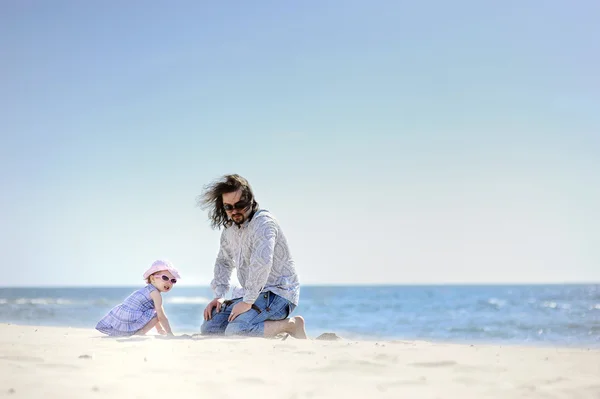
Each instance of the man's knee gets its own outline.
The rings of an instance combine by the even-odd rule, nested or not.
[[[210,320],[206,320],[202,323],[201,328],[201,334],[204,335],[212,335],[223,334],[224,330],[224,329],[221,323],[215,322],[215,318]]]
[[[228,324],[224,332],[225,336],[240,336],[247,335],[247,333],[249,329],[249,325],[246,323],[233,322]]]
[[[210,324],[209,326],[208,321],[204,321],[201,326],[201,334],[203,335],[208,334],[208,333],[210,330]]]

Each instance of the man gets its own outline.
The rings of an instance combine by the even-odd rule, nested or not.
[[[212,228],[223,228],[220,241],[220,247],[214,268],[214,276],[211,285],[216,297],[205,307],[201,332],[205,335],[236,335],[262,337],[271,337],[281,333],[287,333],[294,337],[304,339],[306,335],[303,318],[299,316],[287,318],[297,305],[299,298],[299,284],[293,260],[288,247],[287,241],[277,221],[269,211],[260,209],[248,181],[237,174],[224,176],[207,187],[197,203],[204,209],[209,209]],[[235,291],[231,300],[225,301],[224,297],[229,290],[231,274],[236,267],[241,289]]]

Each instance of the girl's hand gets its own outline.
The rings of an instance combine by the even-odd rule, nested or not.
[[[166,335],[167,333],[162,327],[162,326],[157,325],[156,328],[157,332],[161,335]]]

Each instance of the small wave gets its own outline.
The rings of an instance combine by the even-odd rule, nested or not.
[[[63,305],[72,304],[72,302],[68,300],[61,299],[55,298],[20,298],[15,301],[15,303],[21,305],[25,304],[27,305],[31,304],[36,305],[54,305],[52,304]]]
[[[506,301],[495,298],[490,298],[487,303],[498,308],[503,307],[506,303]]]
[[[487,300],[482,299],[478,300],[478,305],[482,308],[487,309],[492,308],[498,310],[502,308],[506,305],[507,301],[492,297]]]
[[[181,297],[173,297],[166,299],[167,304],[168,303],[177,304],[205,304],[211,301],[209,299],[205,297],[183,297],[179,296]]]
[[[70,305],[75,302],[69,300],[57,298],[20,298],[12,300],[8,300],[4,298],[0,299],[0,304],[5,304],[28,305]]]
[[[551,301],[546,301],[542,303],[541,306],[545,308],[556,309],[560,309],[567,310],[571,309],[571,305],[569,304],[561,304]]]
[[[596,305],[590,307],[589,309],[592,310],[600,310],[600,304],[596,304]]]
[[[484,326],[464,326],[466,327],[459,326],[455,326],[457,327],[451,326],[453,327],[447,327],[445,331],[457,333],[482,333],[491,331],[490,327]]]

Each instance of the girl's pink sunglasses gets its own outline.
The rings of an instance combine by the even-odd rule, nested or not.
[[[171,280],[169,281],[173,284],[177,283],[177,279],[173,278],[174,279],[170,279],[168,276],[164,275],[156,275],[157,277],[161,277],[163,281],[167,282],[167,281]]]

